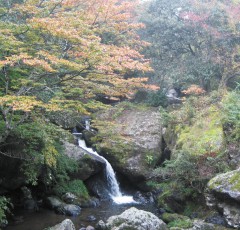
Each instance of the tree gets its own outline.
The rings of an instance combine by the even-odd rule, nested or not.
[[[240,3],[235,1],[200,1],[190,0],[172,1],[170,2],[155,0],[150,2],[147,12],[143,17],[143,21],[147,26],[147,30],[142,32],[142,36],[153,45],[146,50],[147,57],[151,58],[155,71],[155,80],[166,86],[173,85],[184,88],[189,84],[198,84],[206,90],[217,88],[219,84],[225,85],[229,79],[237,75],[239,66],[236,62],[236,57],[238,56],[239,34],[237,27],[239,20],[238,12],[240,7]]]
[[[92,0],[88,1],[80,0],[30,0],[26,1],[16,0],[6,0],[0,2],[0,81],[1,93],[0,104],[1,116],[6,125],[0,141],[4,141],[10,132],[20,123],[24,122],[31,112],[39,108],[43,110],[72,109],[85,113],[104,106],[96,101],[99,95],[121,98],[127,98],[138,87],[143,87],[147,78],[128,78],[129,73],[137,71],[143,73],[151,70],[149,63],[140,52],[147,43],[141,42],[136,30],[144,26],[135,20],[135,8],[138,1],[112,0]],[[14,119],[17,113],[18,120]]]

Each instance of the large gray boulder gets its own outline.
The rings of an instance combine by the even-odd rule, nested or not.
[[[229,225],[236,228],[240,228],[240,169],[226,173],[222,174],[221,174],[215,177],[209,181],[206,192],[206,197],[207,205],[211,207],[214,207],[221,211],[226,220]]]
[[[161,115],[157,108],[145,107],[137,105],[121,104],[116,107],[110,109],[102,114],[98,115],[94,123],[96,128],[99,130],[96,138],[96,145],[97,149],[112,165],[114,169],[127,177],[131,181],[136,184],[136,183],[144,181],[149,177],[152,166],[153,168],[160,160],[162,155],[161,151],[162,143],[162,134]]]
[[[158,217],[151,213],[146,211],[136,209],[136,208],[132,207],[121,214],[119,215],[110,217],[107,221],[105,225],[103,221],[99,221],[97,229],[102,230],[124,230],[128,229],[135,230],[165,230],[167,229],[167,225],[161,220]]]
[[[65,220],[58,224],[54,226],[49,228],[51,230],[74,230],[76,229],[73,223],[70,219],[65,219]]]

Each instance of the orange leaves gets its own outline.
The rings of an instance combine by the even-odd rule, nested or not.
[[[21,53],[18,55],[14,55],[7,57],[5,57],[5,60],[1,61],[0,62],[0,67],[6,66],[7,65],[12,66],[24,64],[28,66],[40,68],[48,72],[54,72],[54,70],[50,65],[49,63],[45,61],[38,58],[34,58],[26,53]]]
[[[199,95],[205,93],[205,90],[200,87],[197,85],[192,85],[186,90],[184,90],[181,92],[187,95]]]

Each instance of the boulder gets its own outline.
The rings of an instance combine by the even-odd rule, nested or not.
[[[53,111],[47,114],[49,120],[53,123],[59,126],[60,126],[64,129],[74,129],[79,123],[82,119],[84,117],[80,114],[74,112],[64,111],[59,111],[55,112]]]
[[[76,230],[76,229],[73,223],[70,219],[65,219],[65,220],[58,224],[54,226],[49,228],[51,230]]]
[[[70,204],[65,204],[61,206],[56,209],[56,212],[63,215],[72,216],[76,216],[80,214],[81,210],[81,209],[78,205]]]
[[[213,207],[214,207],[221,211],[224,217],[228,224],[229,225],[236,228],[240,228],[240,169],[218,175],[209,181],[208,186],[207,184],[206,197],[207,205]]]
[[[97,174],[98,173],[104,169],[104,164],[98,160],[94,158],[90,155],[83,149],[78,146],[68,142],[64,142],[64,144],[65,154],[69,157],[77,161],[78,161],[78,171],[73,174],[72,176],[75,178],[77,178],[84,181],[93,175]]]
[[[51,209],[56,211],[59,215],[60,214],[71,216],[76,216],[80,214],[81,210],[80,206],[72,204],[67,204],[62,201],[56,197],[52,197],[47,197],[44,201],[45,206]]]
[[[138,105],[133,105],[129,103],[125,104],[123,103],[97,116],[94,124],[98,131],[95,144],[97,149],[112,165],[116,171],[124,175],[132,182],[140,186],[140,183],[145,181],[150,175],[151,168],[160,162],[161,157],[162,137],[162,130],[160,113],[157,108],[145,107]]]
[[[166,224],[156,216],[153,214],[149,212],[137,209],[133,207],[123,212],[122,214],[110,217],[107,221],[105,225],[103,221],[98,221],[97,229],[102,230],[122,230],[126,229],[137,230],[145,230],[149,229],[160,230],[166,230],[167,228]]]
[[[46,197],[48,198],[44,199],[44,205],[48,208],[52,210],[54,210],[58,208],[64,204],[64,202],[63,202],[58,198],[53,196],[49,196],[51,197]]]

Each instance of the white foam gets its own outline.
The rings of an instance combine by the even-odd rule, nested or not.
[[[119,204],[124,204],[139,203],[135,201],[132,196],[126,196],[122,195],[124,196],[113,196],[111,197],[114,203]]]

